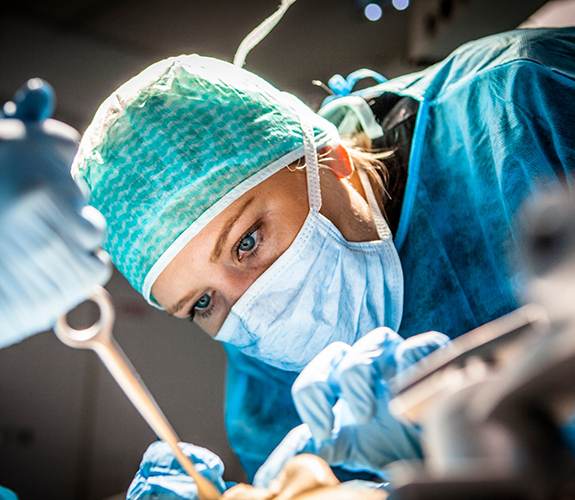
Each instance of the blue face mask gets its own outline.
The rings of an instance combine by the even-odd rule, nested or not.
[[[332,222],[319,213],[321,198],[316,151],[310,135],[304,131],[308,188],[311,209],[304,224],[293,243],[271,267],[257,279],[235,304],[215,339],[235,345],[246,354],[278,368],[300,372],[325,346],[337,340],[350,344],[377,327],[387,326],[397,331],[401,322],[403,303],[403,277],[399,258],[393,242],[391,233],[378,207],[366,174],[360,168],[360,175],[381,240],[369,242],[347,242]]]

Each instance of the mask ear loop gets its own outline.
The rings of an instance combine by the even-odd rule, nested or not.
[[[370,182],[367,174],[364,168],[360,166],[358,169],[359,176],[367,198],[368,204],[371,210],[379,237],[383,241],[392,237],[392,233],[378,205]]]
[[[306,166],[306,175],[308,191],[308,197],[311,210],[319,213],[322,203],[318,160],[315,146],[313,129],[309,123],[304,118],[301,113],[298,113],[303,137]],[[390,239],[392,235],[388,225],[379,208],[372,188],[364,168],[359,166],[358,171],[374,220],[379,237],[383,241]]]
[[[306,166],[306,173],[308,193],[308,198],[311,210],[319,213],[322,203],[319,172],[319,167],[316,148],[315,145],[313,128],[305,119],[302,114],[298,112],[302,133],[304,145],[304,150]]]

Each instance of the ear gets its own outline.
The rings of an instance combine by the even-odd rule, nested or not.
[[[353,173],[354,169],[352,160],[348,151],[343,145],[339,144],[339,145],[331,147],[330,155],[333,159],[330,163],[330,167],[335,174],[339,178],[344,178],[349,176]]]

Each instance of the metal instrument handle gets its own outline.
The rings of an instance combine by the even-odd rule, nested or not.
[[[198,488],[198,495],[201,500],[217,500],[220,496],[220,492],[208,479],[198,473],[190,459],[182,452],[178,445],[179,439],[163,413],[131,363],[112,335],[112,329],[115,317],[113,306],[108,292],[103,287],[95,287],[94,292],[90,299],[98,305],[100,310],[100,318],[96,323],[87,329],[77,330],[69,326],[65,315],[58,319],[54,328],[55,333],[62,342],[71,347],[83,349],[91,349],[96,352],[112,376],[142,416],[159,438],[169,444],[182,468],[193,478]]]

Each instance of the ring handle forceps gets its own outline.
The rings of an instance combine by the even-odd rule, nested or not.
[[[112,329],[115,318],[115,314],[110,296],[104,288],[98,286],[94,288],[93,295],[88,299],[98,304],[100,316],[96,323],[85,329],[77,330],[70,327],[65,315],[58,319],[54,328],[57,337],[65,344],[73,348],[90,349],[96,352],[105,366],[139,412],[159,438],[169,444],[182,468],[192,477],[197,486],[200,500],[217,500],[220,496],[218,489],[206,478],[197,471],[191,461],[181,450],[178,445],[179,439],[163,413],[131,363],[112,335]]]

